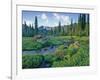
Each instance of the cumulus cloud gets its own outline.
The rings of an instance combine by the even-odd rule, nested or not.
[[[48,18],[46,14],[44,12],[41,16],[41,19],[45,20],[48,24]]]
[[[60,20],[60,15],[56,13],[53,13],[53,14],[57,20]]]
[[[44,12],[41,16],[41,18],[45,20],[46,18],[47,20],[47,17],[45,13]]]
[[[69,25],[70,23],[70,17],[68,16],[61,16],[61,18],[65,24]]]
[[[62,21],[63,25],[69,25],[70,23],[70,17],[68,16],[62,15],[55,13],[53,13],[53,15],[58,21]]]

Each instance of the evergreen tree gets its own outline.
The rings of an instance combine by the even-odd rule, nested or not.
[[[62,27],[62,32],[64,36],[65,34],[64,27]]]
[[[66,32],[67,30],[67,35],[70,36],[70,25],[67,25]]]
[[[32,27],[30,23],[29,28],[29,36],[32,37],[33,36]]]
[[[32,23],[32,31],[33,37],[35,35],[34,31],[34,27]]]
[[[26,21],[24,21],[24,25],[26,28],[27,24],[26,26]]]
[[[79,15],[78,24],[78,34],[82,36],[85,35],[86,35],[86,23],[87,25],[86,18],[86,14],[81,14]]]
[[[57,31],[57,27],[54,27],[54,35],[57,35],[58,29]]]
[[[54,31],[53,33],[53,28],[51,28],[51,35],[53,35]]]
[[[61,31],[61,22],[59,20],[58,30],[59,34]]]
[[[77,35],[81,36],[80,35],[81,31],[81,27],[82,17],[81,19],[82,15],[81,13],[78,18],[78,22],[77,29],[76,28]]]
[[[26,23],[26,21],[24,21],[24,23],[22,27],[22,34],[24,37],[28,36],[28,29],[27,31],[28,27]]]
[[[27,25],[25,20],[24,22],[24,29],[26,33],[27,31]]]
[[[34,29],[30,23],[29,27],[26,23],[26,20],[23,25],[22,23],[22,36],[25,37],[32,37],[34,34]]]
[[[86,33],[88,37],[89,35],[89,15],[88,13],[86,19],[87,17],[86,21],[87,20],[86,24],[87,23],[86,29]]]
[[[70,31],[71,37],[73,34],[73,19],[71,19]]]
[[[81,19],[81,27],[82,31],[84,31],[86,26],[86,14],[82,14]]]
[[[38,20],[36,15],[35,18],[35,34],[38,34]]]

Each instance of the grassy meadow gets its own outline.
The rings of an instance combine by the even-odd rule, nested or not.
[[[39,50],[46,47],[50,46],[50,45],[54,46],[58,46],[55,51],[56,52],[54,52],[50,54],[46,53],[48,54],[41,54],[37,53],[31,54],[23,54],[22,58],[23,68],[37,68],[52,67],[67,67],[71,66],[69,67],[74,66],[89,66],[89,41],[88,37],[80,37],[82,38],[74,36],[73,37],[67,36],[61,36],[59,37],[54,37],[45,41],[41,39],[37,40],[38,41],[33,41],[32,37],[23,37],[23,50]],[[62,44],[67,41],[70,41],[67,46]]]

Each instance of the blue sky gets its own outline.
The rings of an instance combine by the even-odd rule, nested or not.
[[[71,21],[72,18],[74,23],[78,21],[78,19],[79,13],[70,13],[56,12],[46,12],[40,11],[42,12],[38,11],[22,11],[22,22],[24,23],[25,20],[27,25],[33,24],[34,27],[34,20],[36,15],[38,18],[38,25],[40,26],[44,25],[42,26],[47,26],[51,27],[58,26],[59,20],[61,23],[61,25],[69,25]]]

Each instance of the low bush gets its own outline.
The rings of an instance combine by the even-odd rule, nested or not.
[[[37,55],[33,54],[35,55],[29,55],[31,54],[27,55],[23,55],[22,58],[22,64],[23,68],[39,68],[41,65],[43,60],[43,56],[41,55],[35,54]]]
[[[44,61],[47,63],[52,63],[54,61],[54,57],[51,53],[51,56],[50,54],[46,54],[45,56],[44,54]]]
[[[61,61],[54,61],[52,65],[52,67],[65,67],[66,63],[67,62]]]
[[[22,46],[22,50],[37,50],[42,48],[42,44],[41,43],[36,41],[31,41],[33,40],[29,38],[29,39],[24,38],[26,39],[24,39],[23,37]]]
[[[47,54],[45,55],[44,56],[44,61],[45,67],[51,67],[53,62],[57,59],[56,58],[53,54]]]
[[[73,65],[78,66],[88,66],[89,64],[89,48],[83,45],[79,48],[79,49],[75,55],[73,55],[71,60]]]
[[[62,60],[64,57],[66,53],[67,55],[67,49],[63,47],[65,46],[63,45],[62,45],[58,47],[55,52],[55,56],[57,60]]]
[[[80,46],[77,44],[76,43],[76,42],[72,44],[71,43],[67,50],[68,54],[71,56],[77,53],[78,50]]]

